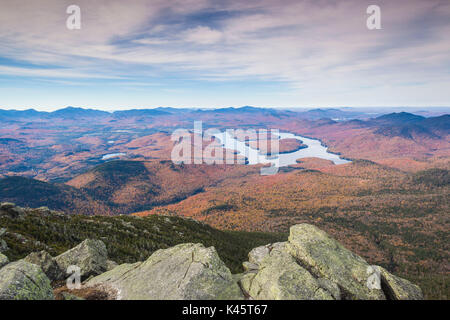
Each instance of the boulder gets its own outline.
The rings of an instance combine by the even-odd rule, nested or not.
[[[240,283],[245,295],[252,299],[263,300],[333,300],[332,294],[319,285],[318,281],[305,269],[299,265],[296,261],[286,250],[284,245],[278,245],[275,247],[264,247],[268,250],[256,250],[261,253],[266,252],[262,257],[258,255],[262,259],[256,259],[252,258],[253,262],[258,262],[259,268],[258,273],[248,273],[241,278]],[[255,254],[255,250],[251,251]]]
[[[232,276],[230,271],[220,259],[214,247],[206,248],[201,244],[193,244],[189,243],[178,245],[168,249],[162,249],[155,252],[144,262],[120,265],[112,270],[90,280],[85,284],[89,287],[101,288],[116,299],[133,300],[139,299],[148,300],[180,300],[217,299],[221,300],[236,299],[242,299],[243,295],[238,285]]]
[[[0,253],[0,268],[1,268],[9,263],[9,259],[4,255]]]
[[[279,242],[277,243],[270,244],[263,246],[257,247],[251,250],[248,255],[249,261],[243,263],[244,269],[257,269],[259,265],[263,259],[265,257],[269,254],[271,250],[276,249],[284,250],[285,246],[285,242]]]
[[[0,208],[1,210],[5,210],[5,211],[13,208],[17,206],[13,203],[9,202],[3,202],[1,203],[0,204]]]
[[[50,216],[51,215],[51,211],[48,207],[44,206],[40,207],[34,210],[35,212],[44,217]]]
[[[113,269],[119,265],[114,261],[110,260],[107,260],[107,263],[106,270],[109,271]]]
[[[53,257],[47,252],[44,250],[39,252],[33,252],[23,259],[24,261],[40,266],[43,271],[51,281],[56,281],[65,279],[65,272],[62,271],[57,263]]]
[[[15,219],[22,218],[25,214],[25,212],[23,208],[17,206],[13,203],[7,202],[5,202],[0,204],[0,215],[5,215],[11,218]]]
[[[54,298],[53,291],[49,280],[39,266],[21,260],[21,261],[14,262],[7,265],[0,269],[0,300],[53,300]]]
[[[291,227],[288,241],[258,247],[251,250],[248,256],[250,260],[243,263],[245,272],[237,277],[245,296],[250,299],[338,299],[424,299],[419,287],[406,280],[393,275],[383,268],[376,266],[370,266],[364,259],[348,250],[321,230],[311,225],[301,224]]]
[[[419,286],[416,285],[405,279],[396,276],[390,273],[385,269],[381,267],[377,266],[381,276],[381,284],[388,298],[394,300],[422,300],[424,299],[422,291]]]
[[[328,234],[314,226],[306,224],[299,224],[290,228],[290,233],[286,247],[288,252],[296,259],[298,263],[304,267],[313,275],[317,278],[325,278],[336,284],[341,290],[342,298],[347,299],[379,300],[386,298],[381,288],[369,288],[368,283],[370,265],[364,259],[345,248],[342,244],[331,238]]]
[[[7,251],[9,249],[7,243],[2,239],[0,239],[0,253],[3,252]]]
[[[91,276],[99,275],[107,270],[107,250],[105,245],[102,241],[98,240],[87,239],[77,246],[54,258],[60,269],[64,272],[66,272],[69,266],[73,265],[78,266],[81,270],[81,278],[86,279]]]
[[[259,265],[259,264],[264,257],[268,254],[269,254],[269,247],[267,246],[261,246],[251,250],[248,255],[249,259],[249,262],[254,265]]]
[[[0,239],[0,253],[5,251],[8,250],[8,247],[6,242],[2,239]],[[6,234],[7,230],[6,228],[0,228],[0,237],[4,236]]]

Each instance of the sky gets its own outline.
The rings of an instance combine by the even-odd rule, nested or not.
[[[49,111],[68,106],[86,107],[108,110],[161,107],[224,107],[249,105],[274,108],[361,106],[450,106],[450,0],[444,0],[222,0],[35,0],[0,0],[0,109],[33,109]],[[381,29],[368,30],[368,5],[378,5],[381,13]],[[67,29],[67,9],[71,4],[80,7],[80,29]]]

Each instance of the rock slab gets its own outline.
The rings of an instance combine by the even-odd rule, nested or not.
[[[65,277],[65,273],[60,268],[58,264],[52,256],[44,250],[39,252],[33,252],[23,259],[24,261],[40,266],[42,270],[47,276],[50,280],[54,281],[63,280]]]
[[[250,299],[263,299],[274,300],[297,299],[301,300],[318,299],[322,300],[331,299],[339,300],[343,299],[382,300],[386,299],[397,300],[409,300],[424,299],[421,289],[407,280],[395,276],[382,267],[369,265],[363,258],[351,252],[323,231],[312,225],[306,224],[300,224],[291,227],[288,241],[254,248],[248,255],[249,261],[243,263],[245,274],[239,275],[238,280],[246,297]],[[373,285],[373,276],[377,276],[378,285]]]
[[[221,260],[213,247],[206,248],[201,244],[186,243],[171,248],[159,250],[154,253],[144,262],[120,265],[112,270],[107,272],[88,281],[86,285],[103,289],[116,299],[133,300],[220,300],[243,299],[243,295],[238,285],[229,270]]]
[[[108,258],[107,250],[105,244],[100,240],[86,239],[77,246],[54,258],[61,271],[66,272],[69,266],[73,265],[78,266],[81,270],[81,278],[86,279],[91,276],[96,276],[106,271],[108,266],[107,262]]]
[[[300,224],[291,227],[287,245],[286,246],[288,252],[296,259],[299,264],[303,266],[313,275],[317,278],[325,278],[338,285],[345,299],[370,300],[379,300],[385,299],[385,295],[381,289],[371,288],[367,285],[369,276],[370,265],[364,259],[345,248],[345,247],[326,233],[313,225],[305,224]]]
[[[259,300],[332,300],[333,298],[330,292],[321,287],[317,280],[305,269],[298,264],[293,257],[289,255],[285,248],[284,244],[275,246],[261,247],[255,249],[248,255],[254,264],[258,263],[258,271],[255,273],[250,272],[241,279],[241,287],[247,296]],[[253,259],[252,254],[258,251],[258,259]]]
[[[377,266],[381,276],[381,282],[389,299],[396,300],[423,300],[423,294],[421,288],[407,280],[396,276],[390,273],[385,269],[381,267]]]

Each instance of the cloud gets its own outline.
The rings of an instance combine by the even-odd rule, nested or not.
[[[121,79],[118,77],[99,74],[96,75],[88,72],[81,72],[76,70],[70,69],[60,69],[38,68],[26,68],[2,66],[0,66],[0,74],[4,74],[20,76],[38,77],[42,77],[47,78],[47,77],[54,78],[67,78],[104,79]]]
[[[428,95],[430,87],[441,88],[449,79],[450,58],[450,43],[447,38],[450,33],[450,2],[435,0],[418,0],[378,1],[382,14],[382,30],[369,31],[366,27],[366,8],[372,1],[360,0],[327,1],[323,0],[258,0],[254,1],[234,0],[225,1],[203,0],[139,0],[126,2],[118,0],[77,1],[82,11],[82,30],[70,31],[65,28],[66,9],[73,1],[59,0],[30,1],[16,0],[3,5],[0,14],[0,57],[17,63],[0,67],[0,74],[27,77],[83,78],[123,78],[135,83],[147,78],[154,79],[172,77],[202,81],[273,81],[290,88],[303,97],[318,97],[325,94],[332,96],[345,95],[359,88],[384,88],[388,82],[391,86],[402,86],[413,79],[426,84]]]
[[[200,44],[213,44],[219,42],[222,38],[223,37],[222,32],[210,28],[205,26],[198,26],[198,27],[186,30],[183,35],[184,40],[188,42],[192,42]]]

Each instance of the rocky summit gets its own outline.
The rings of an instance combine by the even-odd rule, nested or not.
[[[389,299],[400,300],[423,299],[421,289],[407,280],[396,277],[383,268],[369,265],[364,259],[348,250],[341,244],[316,227],[308,224],[302,224],[291,227],[289,241],[256,248],[249,253],[249,261],[244,263],[245,272],[240,278],[241,287],[247,297],[253,299],[345,299],[380,300]]]
[[[87,239],[75,247],[54,258],[46,251],[35,252],[20,260],[10,263],[6,255],[0,254],[0,299],[65,299],[69,300],[88,299],[135,300],[353,300],[401,300],[424,299],[420,288],[407,280],[396,276],[379,266],[372,266],[359,256],[350,251],[323,231],[309,224],[299,224],[291,227],[288,241],[269,244],[255,248],[248,253],[248,260],[243,263],[244,273],[233,274],[220,258],[214,247],[207,247],[198,243],[184,243],[169,248],[157,250],[145,261],[117,265],[114,261],[108,259],[108,254],[105,244],[100,240]],[[79,266],[82,283],[81,288],[69,290],[61,280],[66,277],[67,268],[73,265]]]

